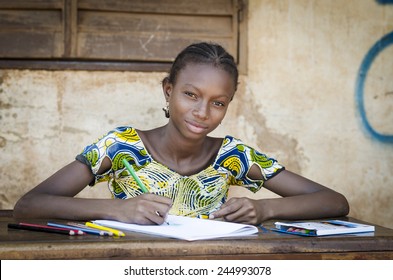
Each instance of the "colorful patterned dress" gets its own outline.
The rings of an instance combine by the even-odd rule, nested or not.
[[[246,145],[241,141],[230,136],[225,137],[213,163],[199,173],[189,176],[183,176],[154,160],[145,147],[136,130],[131,127],[118,127],[105,135],[92,144],[86,147],[76,158],[90,167],[95,177],[94,181],[90,184],[92,186],[99,182],[107,181],[110,190],[114,198],[123,199],[131,198],[141,194],[142,192],[138,185],[122,163],[124,157],[134,168],[141,181],[147,186],[149,192],[171,198],[174,203],[169,214],[196,217],[207,215],[219,209],[226,200],[230,184],[244,186],[254,192],[258,191],[262,186],[264,182],[278,173],[285,168],[276,161]],[[248,178],[247,174],[253,164],[257,165],[263,174],[264,180],[256,181]],[[105,157],[109,158],[112,163],[111,169],[101,175],[97,173]]]

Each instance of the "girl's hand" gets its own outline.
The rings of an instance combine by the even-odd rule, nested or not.
[[[241,223],[252,224],[256,225],[267,219],[264,215],[263,207],[264,203],[260,200],[254,200],[247,198],[243,197],[241,198],[231,198],[221,206],[220,210],[213,213],[209,216],[210,219],[223,218],[225,221]]]
[[[136,197],[125,200],[119,200],[120,204],[115,219],[124,222],[140,224],[148,225],[149,224],[161,224],[165,222],[165,219],[172,205],[172,200],[166,197],[161,196],[153,194],[143,194]]]

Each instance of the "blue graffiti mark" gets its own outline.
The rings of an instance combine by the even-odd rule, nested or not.
[[[376,2],[383,5],[386,4],[393,4],[393,0],[376,0]]]
[[[362,122],[367,130],[373,137],[382,142],[393,142],[393,135],[382,134],[376,131],[369,122],[366,115],[364,104],[364,86],[368,70],[369,70],[372,63],[379,53],[383,51],[387,47],[393,43],[393,31],[384,36],[378,41],[373,45],[364,58],[359,69],[357,77],[355,92],[356,96],[356,100],[357,106],[359,110]]]

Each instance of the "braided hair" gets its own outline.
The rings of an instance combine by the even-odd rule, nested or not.
[[[187,47],[182,51],[181,51],[175,59],[169,72],[169,76],[165,78],[163,82],[166,81],[175,84],[179,71],[185,68],[188,63],[209,64],[213,66],[221,69],[225,71],[230,74],[233,80],[236,92],[238,81],[238,71],[237,66],[232,55],[231,55],[221,46],[217,44],[213,43],[202,42],[198,43],[192,44]]]

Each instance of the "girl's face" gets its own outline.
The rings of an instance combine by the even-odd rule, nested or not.
[[[175,84],[164,83],[164,92],[166,99],[169,103],[170,120],[185,137],[194,138],[203,138],[216,128],[220,124],[224,117],[230,102],[235,92],[235,86],[232,78],[228,72],[208,64],[189,64],[178,73]]]

